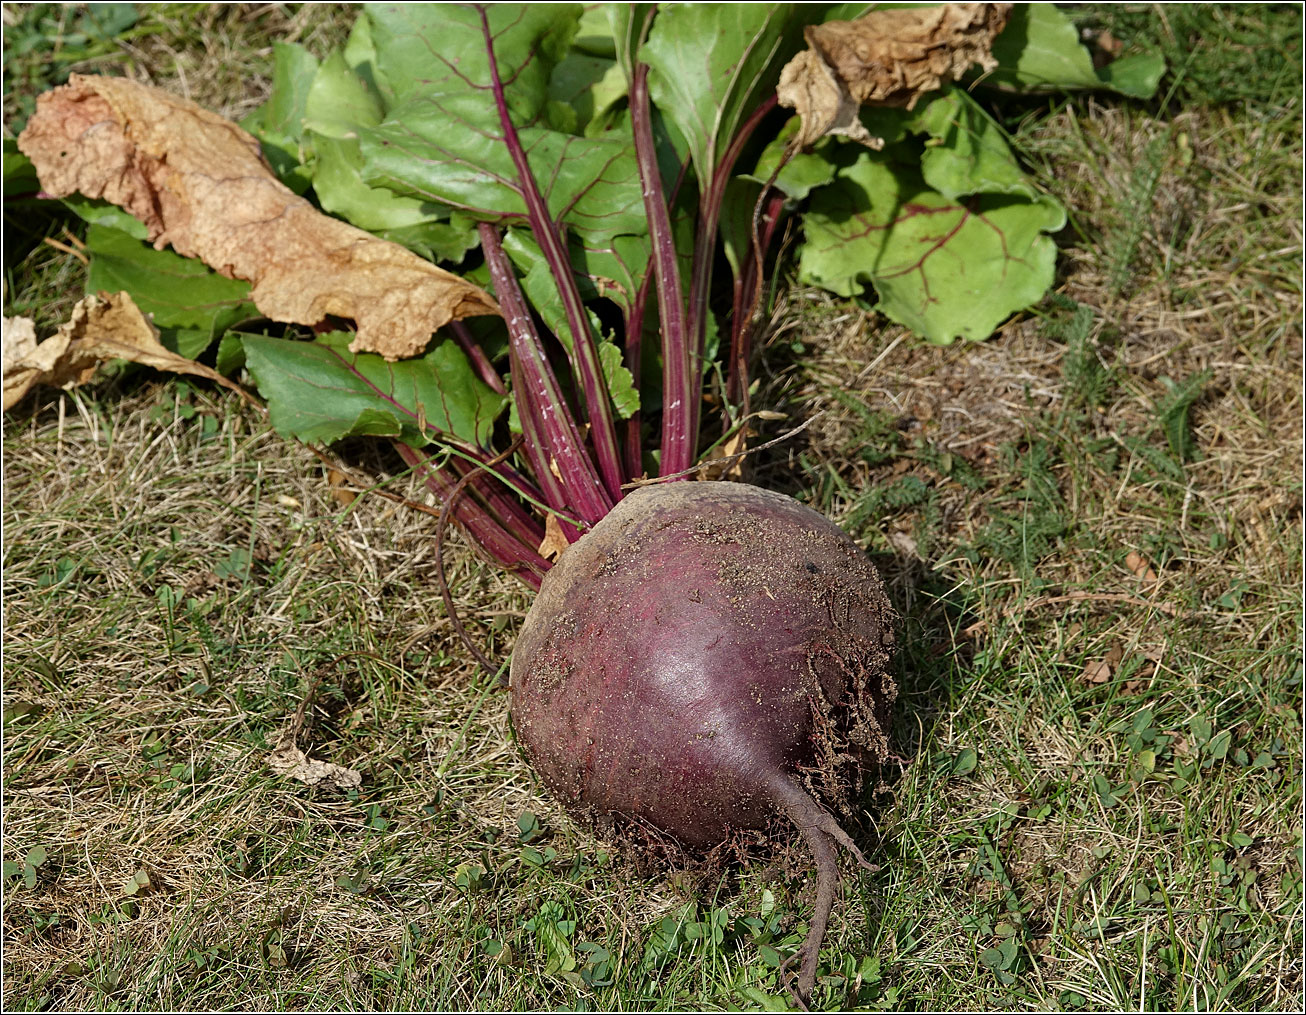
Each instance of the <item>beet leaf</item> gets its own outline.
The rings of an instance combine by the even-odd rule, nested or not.
[[[347,436],[365,435],[394,437],[419,448],[442,436],[476,447],[488,448],[494,424],[508,402],[483,382],[456,343],[446,338],[421,357],[392,364],[372,353],[353,354],[348,349],[352,334],[332,331],[307,342],[256,336],[244,338],[247,365],[268,402],[272,423],[278,431],[305,441],[329,443]]]

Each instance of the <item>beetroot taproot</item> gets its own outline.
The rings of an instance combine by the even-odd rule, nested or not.
[[[788,496],[733,482],[695,482],[648,486],[630,494],[567,551],[547,574],[518,639],[511,664],[511,712],[517,734],[537,772],[570,811],[583,817],[610,816],[657,829],[692,849],[708,849],[728,839],[734,830],[763,828],[779,816],[791,820],[812,851],[818,876],[814,915],[800,955],[799,995],[806,996],[813,986],[820,945],[838,887],[836,843],[866,862],[827,808],[847,810],[849,794],[865,770],[888,755],[887,725],[896,686],[888,672],[895,618],[876,570],[854,542],[828,520]]]

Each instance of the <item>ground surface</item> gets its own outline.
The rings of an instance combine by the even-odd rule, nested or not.
[[[982,345],[930,348],[854,305],[784,288],[763,366],[770,403],[816,424],[759,464],[755,480],[799,495],[843,523],[879,563],[904,619],[897,738],[905,762],[869,806],[859,836],[882,870],[851,876],[825,948],[816,1002],[826,1007],[1015,1009],[1188,1008],[1292,1009],[1301,998],[1301,570],[1300,13],[1292,9],[1121,8],[1107,15],[1117,36],[1155,39],[1180,66],[1166,103],[1027,103],[1008,123],[1027,165],[1071,209],[1057,294]],[[9,1008],[777,1008],[787,1003],[775,966],[800,940],[808,907],[806,871],[755,861],[719,882],[637,870],[559,812],[518,755],[506,722],[506,703],[452,635],[433,576],[433,520],[329,477],[318,457],[271,434],[260,416],[218,390],[133,374],[68,393],[41,391],[4,420],[4,1007]],[[77,69],[131,72],[238,115],[260,100],[271,38],[295,37],[323,54],[349,20],[334,7],[162,7]],[[7,239],[5,308],[53,326],[81,291],[81,263],[49,246]],[[529,598],[458,545],[448,553],[462,616],[493,658],[506,659]],[[360,790],[311,789],[272,774],[264,760],[289,728],[308,753],[363,772]],[[33,33],[35,57],[8,61],[6,122],[50,79],[50,39],[6,6],[7,47]],[[378,478],[395,463],[345,448],[356,473]],[[21,225],[55,237],[70,219]]]

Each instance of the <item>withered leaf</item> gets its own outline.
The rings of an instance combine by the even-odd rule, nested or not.
[[[311,758],[298,748],[292,738],[285,737],[266,758],[267,764],[276,774],[295,779],[311,786],[323,783],[343,791],[359,788],[362,782],[361,773],[343,766]]]
[[[343,507],[349,507],[357,498],[357,492],[348,485],[348,477],[342,472],[334,468],[329,468],[327,474],[327,480],[331,495],[336,502]]]
[[[547,560],[556,561],[570,545],[563,531],[557,515],[553,513],[549,513],[546,518],[545,527],[545,535],[538,548],[537,552]]]
[[[757,435],[757,431],[746,425],[737,430],[723,442],[708,452],[703,465],[695,478],[701,480],[719,480],[742,481],[744,461],[743,454],[747,451],[749,439]]]
[[[912,108],[923,95],[964,74],[976,62],[987,70],[997,65],[990,51],[994,39],[1006,25],[1012,3],[962,3],[920,8],[877,10],[853,21],[835,21],[805,28],[808,47],[783,68],[777,89],[778,102],[796,110],[802,122],[792,144],[805,149],[827,134],[842,134],[876,149],[884,143],[870,134],[858,118],[858,108],[865,103]]]
[[[499,312],[494,300],[483,291],[401,247],[323,214],[279,182],[262,157],[256,140],[233,123],[186,100],[128,79],[72,74],[68,83],[38,97],[36,112],[18,139],[19,149],[33,161],[44,192],[61,197],[77,192],[117,204],[143,221],[156,248],[170,244],[181,255],[197,257],[223,275],[252,282],[251,297],[262,314],[276,321],[313,325],[330,316],[353,319],[358,327],[351,352],[375,351],[391,361],[421,353],[435,330],[455,319]]]
[[[1159,578],[1148,560],[1133,550],[1126,555],[1125,565],[1131,572],[1145,584],[1155,584]]]
[[[1081,681],[1092,686],[1107,683],[1123,660],[1123,649],[1117,644],[1113,644],[1102,658],[1088,662],[1081,676]]]
[[[88,295],[75,305],[69,320],[51,337],[38,344],[32,322],[24,317],[4,320],[3,409],[12,408],[36,383],[57,386],[85,383],[102,361],[124,359],[159,369],[205,377],[248,397],[243,389],[207,367],[167,350],[159,341],[158,332],[125,291],[113,294]]]

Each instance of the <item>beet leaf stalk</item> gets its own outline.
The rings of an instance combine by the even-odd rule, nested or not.
[[[551,566],[529,543],[523,532],[529,529],[511,529],[497,519],[473,496],[461,496],[452,504],[451,514],[464,528],[475,545],[479,546],[493,561],[534,589],[538,589],[543,575]],[[443,466],[424,451],[420,451],[397,440],[394,444],[404,462],[414,469],[442,505],[448,505],[461,478],[450,466]]]
[[[697,405],[701,395],[701,372],[694,338],[686,317],[678,260],[653,137],[648,85],[649,66],[641,63],[635,67],[630,94],[631,118],[644,201],[652,243],[663,353],[664,389],[661,472],[665,476],[686,472],[695,461],[697,441]]]
[[[614,503],[586,453],[579,429],[569,409],[495,226],[483,222],[479,227],[480,238],[509,335],[514,390],[519,394],[519,412],[528,449],[538,449],[534,470],[553,506],[571,505],[585,522],[593,525],[609,511]]]
[[[746,119],[724,153],[705,189],[701,190],[694,250],[693,272],[689,302],[689,319],[696,350],[696,361],[700,363],[705,353],[706,327],[714,256],[717,244],[722,203],[735,165],[757,127],[777,105],[776,97],[771,93]],[[736,306],[735,330],[746,326],[739,318],[742,307]],[[701,368],[696,380],[697,390],[701,390],[702,379]],[[698,426],[697,411],[700,403],[695,400],[695,432]],[[745,312],[751,317],[751,305]],[[732,354],[732,372],[736,361]],[[731,349],[736,356],[741,350]]]
[[[731,347],[726,394],[729,403],[740,406],[740,416],[748,415],[749,362],[752,354],[753,321],[763,288],[763,268],[783,211],[786,197],[782,191],[765,188],[758,200],[748,252],[734,282],[731,333]]]
[[[484,5],[478,8],[489,60],[492,89],[505,144],[511,154],[534,237],[551,269],[563,303],[572,340],[570,352],[572,366],[583,392],[599,474],[610,500],[608,506],[620,498],[624,475],[612,409],[595,341],[573,272],[562,228],[550,213],[528,161],[527,155],[511,116],[494,52],[494,39]]]

